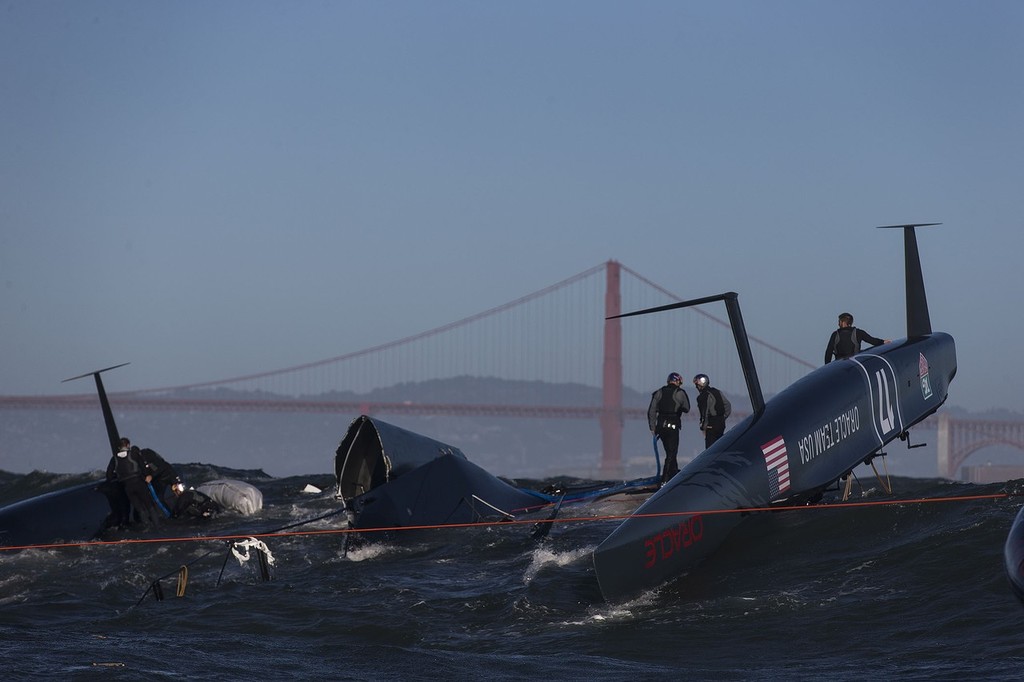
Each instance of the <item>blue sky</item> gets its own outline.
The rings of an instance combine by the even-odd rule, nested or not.
[[[181,2],[0,1],[0,394],[45,394],[88,389],[59,383],[65,377],[130,360],[115,388],[145,388],[232,377],[331,357],[424,331],[517,298],[613,257],[685,297],[737,290],[750,333],[816,363],[840,310],[850,310],[868,332],[893,339],[904,334],[902,240],[873,226],[905,222],[944,222],[919,237],[934,326],[956,337],[960,369],[949,402],[968,408],[1024,408],[1018,347],[1024,328],[1017,304],[1024,280],[1018,261],[1024,250],[1024,4],[1015,1],[963,2]]]

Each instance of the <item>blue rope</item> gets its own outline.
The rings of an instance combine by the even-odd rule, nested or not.
[[[159,498],[155,491],[151,482],[146,484],[151,494],[151,495],[159,509],[163,512],[166,517],[170,517],[171,513],[170,512]]]
[[[657,434],[655,434],[652,439],[652,444],[656,460],[657,470],[656,477],[660,481],[662,472],[661,467],[660,455],[657,444],[658,438]]]

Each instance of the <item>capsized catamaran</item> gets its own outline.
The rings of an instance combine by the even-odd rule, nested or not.
[[[120,485],[101,476],[93,480],[12,503],[0,508],[0,547],[13,548],[89,541],[97,538],[114,525],[113,508],[129,504]],[[184,492],[179,502],[203,498],[214,501],[222,509],[248,515],[262,507],[262,493],[254,486],[240,480],[211,481]],[[129,364],[123,363],[118,365],[64,380],[65,382],[92,376],[95,382],[111,451],[116,454],[121,440],[101,375],[106,372]],[[164,513],[170,515],[171,511],[157,498]],[[211,513],[207,511],[191,518],[208,518]],[[180,505],[183,510],[192,511],[192,505]]]
[[[907,336],[818,368],[764,403],[735,292],[629,313],[620,317],[658,312],[716,301],[725,301],[754,411],[686,466],[595,549],[593,559],[600,590],[607,600],[623,600],[681,575],[715,550],[744,518],[744,510],[761,509],[776,503],[795,504],[818,501],[825,489],[863,463],[869,463],[885,445],[898,438],[909,442],[909,429],[937,410],[944,402],[957,369],[954,339],[947,333],[932,331],[917,245],[915,229],[925,224],[886,226],[904,231],[906,280]]]

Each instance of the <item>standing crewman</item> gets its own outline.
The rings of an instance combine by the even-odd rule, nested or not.
[[[694,377],[693,382],[698,392],[696,400],[700,417],[700,428],[705,436],[705,448],[709,447],[724,434],[726,427],[726,419],[731,415],[731,404],[720,390],[711,386],[709,378],[706,374],[698,374]]]
[[[665,465],[662,478],[662,485],[679,471],[677,456],[679,444],[679,432],[682,414],[689,412],[690,404],[688,396],[681,386],[682,378],[679,373],[673,372],[668,375],[666,385],[653,392],[648,411],[649,429],[661,441],[665,450]]]
[[[129,439],[121,438],[118,450],[109,463],[107,470],[108,481],[112,478],[122,484],[128,499],[143,524],[157,524],[163,516],[150,489],[151,476],[147,473],[138,448],[132,447]]]
[[[866,342],[874,346],[889,342],[888,338],[884,340],[875,337],[863,330],[853,326],[854,319],[851,313],[843,312],[838,317],[838,328],[831,335],[825,353],[824,363],[828,364],[833,357],[837,360],[851,357],[860,352],[862,342]]]

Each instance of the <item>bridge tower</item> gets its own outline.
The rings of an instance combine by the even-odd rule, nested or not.
[[[622,442],[623,424],[622,401],[623,388],[622,369],[622,339],[621,320],[607,318],[619,315],[621,311],[621,294],[620,290],[621,266],[617,261],[609,260],[606,264],[606,282],[603,372],[603,400],[600,424],[602,439],[601,476],[607,478],[620,478],[625,474],[622,459]]]

